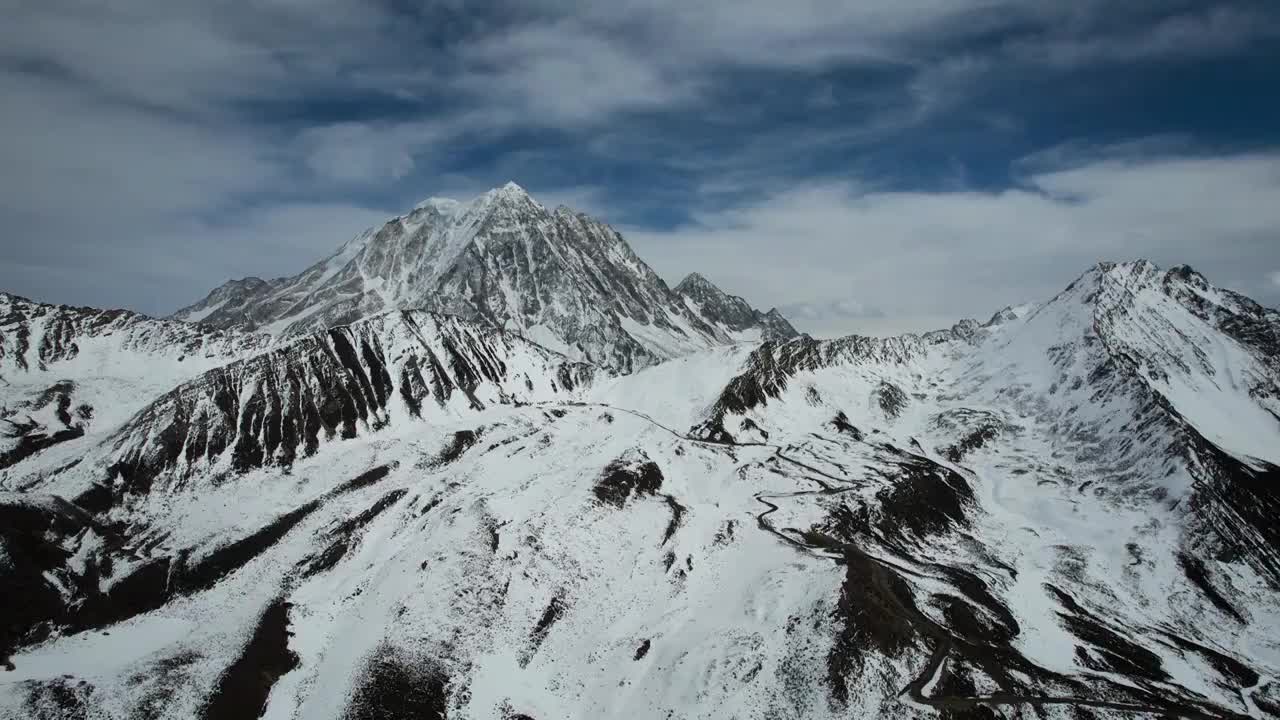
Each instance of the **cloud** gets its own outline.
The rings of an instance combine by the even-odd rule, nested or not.
[[[390,46],[392,21],[380,4],[340,0],[275,0],[216,7],[199,0],[122,0],[111,2],[6,3],[4,24],[0,26],[0,65],[71,85],[100,100],[177,113],[229,116],[235,112],[234,103],[247,100],[280,101],[373,75],[399,66],[407,57]]]
[[[549,209],[565,206],[577,212],[585,213],[594,217],[608,217],[618,211],[604,198],[601,188],[592,186],[561,187],[547,190],[540,190],[534,186],[525,189],[540,203]]]
[[[1059,168],[1043,167],[1023,179],[1023,186],[992,192],[949,190],[929,192],[883,191],[849,180],[814,183],[774,193],[738,205],[697,214],[694,221],[663,232],[633,228],[625,235],[665,278],[676,278],[688,268],[714,267],[725,288],[761,306],[793,306],[826,296],[833,302],[852,296],[879,309],[902,329],[916,329],[920,318],[952,322],[963,316],[986,317],[1003,305],[1045,300],[1098,260],[1146,257],[1165,265],[1189,263],[1223,284],[1246,275],[1241,269],[1280,264],[1280,154],[1258,153],[1223,156],[1137,156],[1097,150],[1086,161],[1065,163]],[[866,324],[851,314],[845,328],[851,332]],[[1237,289],[1256,296],[1268,289],[1256,284]]]
[[[6,98],[6,112],[0,115],[0,167],[0,223],[5,228],[0,240],[0,287],[30,295],[86,303],[119,304],[139,302],[150,290],[115,274],[165,262],[182,251],[163,232],[211,213],[230,212],[244,196],[264,193],[287,178],[286,168],[271,147],[247,133],[204,125],[169,115],[148,113],[131,106],[100,102],[60,86],[39,83],[28,77],[0,74],[0,95]]]
[[[382,224],[398,214],[384,209],[343,203],[295,203],[291,204],[274,204],[226,217],[191,223],[168,232],[184,251],[179,265],[151,270],[159,274],[186,276],[198,272],[215,285],[232,278],[248,276],[275,277],[294,274],[338,249],[340,245],[368,228]]]
[[[939,97],[965,91],[949,90],[1030,64],[1066,68],[1153,59],[1186,59],[1225,54],[1280,34],[1280,17],[1248,3],[1136,3],[1120,8],[1100,0],[1065,4],[1042,0],[870,0],[854,3],[825,0],[800,0],[783,4],[768,0],[690,3],[671,0],[587,4],[552,0],[532,4],[542,11],[528,22],[458,44],[466,85],[509,111],[514,103],[523,122],[586,122],[606,120],[617,112],[682,106],[699,99],[713,103],[719,74],[727,70],[820,71],[837,67],[904,68],[918,75],[913,88],[923,112],[942,105]],[[833,91],[829,85],[810,96],[819,107],[830,104]]]
[[[797,320],[813,320],[833,317],[838,318],[877,318],[884,317],[885,313],[880,309],[849,298],[842,298],[808,302],[791,303],[778,308],[789,318]]]
[[[220,197],[239,189],[257,189],[280,177],[277,153],[250,133],[200,124],[169,116],[146,113],[130,107],[94,102],[92,98],[26,77],[0,74],[0,91],[6,99],[6,111],[0,118],[0,163],[14,171],[0,173],[0,206],[11,211],[82,216],[96,222],[109,215],[149,216],[159,212],[181,212],[204,207],[211,197]]]
[[[947,243],[976,242],[989,220],[993,238],[1041,226],[1046,236],[1108,235],[1123,226],[1125,239],[1163,233],[1180,208],[1110,206],[1109,196],[1154,205],[1125,173],[1135,158],[1114,161],[1116,150],[1067,148],[1069,161],[1017,168],[1022,185],[986,193],[964,190],[978,173],[937,147],[970,149],[994,166],[1060,138],[995,98],[1030,75],[1136,62],[1200,59],[1259,45],[1274,33],[1278,15],[1247,2],[1063,3],[1040,0],[713,1],[641,0],[601,3],[542,0],[520,4],[338,0],[265,0],[227,5],[192,0],[8,3],[0,32],[0,166],[0,286],[46,297],[159,311],[188,301],[192,288],[226,272],[279,273],[316,259],[311,253],[286,263],[285,252],[313,253],[341,243],[352,225],[409,206],[431,191],[472,195],[513,178],[545,198],[604,215],[656,244],[659,265],[684,271],[722,260],[730,268],[756,262],[784,280],[756,279],[761,297],[826,306],[844,297],[880,304],[886,287],[849,285],[842,262],[929,273]],[[1212,167],[1211,158],[1165,148],[1136,163],[1181,194],[1197,181],[1242,172],[1238,155]],[[1186,207],[1228,209],[1211,229],[1237,238],[1260,237],[1251,204],[1271,185],[1213,187]],[[928,153],[944,157],[946,193],[920,190]],[[937,286],[906,284],[919,301],[892,310],[932,317]],[[785,288],[810,270],[823,296],[790,294]],[[896,239],[883,261],[864,252],[883,250],[879,236]],[[778,253],[778,237],[797,244],[802,253]],[[1206,220],[1185,217],[1185,228],[1205,228]],[[919,220],[895,219],[895,212],[920,212]],[[669,248],[675,237],[692,241],[686,249]],[[740,269],[741,292],[755,292]],[[296,217],[305,208],[323,223]]]
[[[1063,67],[1172,58],[1193,58],[1219,55],[1254,43],[1270,41],[1280,35],[1280,24],[1275,15],[1253,6],[1219,5],[1194,8],[1156,19],[1152,23],[1086,34],[1071,34],[1033,39],[1019,39],[1008,43],[1004,49],[1011,59],[1029,60],[1059,67]]]
[[[307,128],[298,135],[296,145],[308,168],[319,178],[342,183],[366,184],[399,180],[410,174],[417,165],[417,157],[430,150],[433,144],[452,135],[443,125],[427,122],[381,123],[347,122]]]
[[[668,107],[694,96],[694,87],[687,73],[664,67],[651,53],[590,30],[570,18],[554,22],[519,27],[486,37],[461,48],[460,59],[466,69],[456,80],[456,85],[481,103],[498,105],[503,113],[488,119],[543,123],[557,126],[598,120],[621,110]]]
[[[1280,270],[1274,271],[1268,274],[1267,278],[1271,284],[1276,288],[1280,288]]]
[[[888,318],[882,309],[851,298],[826,298],[813,301],[789,303],[776,308],[797,328],[817,337],[832,337],[846,335],[854,331],[864,334],[877,334],[876,329],[884,324]],[[903,317],[893,319],[894,332],[903,332]]]
[[[49,302],[132,308],[153,315],[165,315],[204,296],[211,289],[229,279],[249,276],[272,277],[294,274],[336,250],[340,244],[365,229],[387,220],[394,214],[382,209],[336,203],[316,204],[274,204],[212,219],[178,220],[154,224],[133,237],[96,237],[103,251],[83,258],[60,257],[57,250],[52,255],[30,254],[0,268],[0,288]]]

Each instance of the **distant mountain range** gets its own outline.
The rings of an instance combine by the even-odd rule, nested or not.
[[[1057,296],[924,334],[820,340],[797,333],[777,311],[761,312],[694,273],[671,289],[608,226],[562,207],[550,212],[512,184],[465,203],[436,199],[361,235],[295,278],[234,280],[170,318],[43,304],[0,293],[0,669],[0,718],[69,718],[995,718],[1280,718],[1280,315],[1181,266],[1165,271],[1146,261],[1096,264]]]

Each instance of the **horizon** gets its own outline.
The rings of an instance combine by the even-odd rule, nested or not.
[[[0,289],[45,302],[124,308],[163,318],[230,279],[288,277],[317,262],[360,232],[435,196],[466,198],[513,180],[546,206],[564,205],[609,223],[671,287],[693,271],[761,309],[776,307],[801,330],[819,336],[916,332],[1047,298],[1096,261],[1148,258],[1164,267],[1185,264],[1268,307],[1280,306],[1280,98],[1265,89],[1280,60],[1280,7],[1238,0],[1133,4],[1120,9],[1092,0],[1065,8],[1041,1],[840,4],[812,0],[780,15],[770,3],[683,5],[662,0],[631,7],[533,2],[514,10],[490,5],[358,3],[342,0],[234,5],[215,14],[201,3],[129,1],[109,8],[22,6],[6,19],[0,77],[10,111],[0,118],[0,156],[7,159],[0,199]]]

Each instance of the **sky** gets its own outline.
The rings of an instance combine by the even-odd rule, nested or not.
[[[800,329],[822,335],[923,330],[1020,303],[1046,300],[1097,261],[1147,258],[1165,266],[1188,263],[1211,279],[1275,308],[1280,300],[1280,2],[1261,1],[941,0],[658,0],[486,2],[383,0],[0,0],[0,289],[41,300],[169,314],[232,277],[293,275],[358,233],[432,196],[467,198],[514,180],[547,206],[565,204],[610,222],[671,285],[694,270],[762,308],[780,307]]]

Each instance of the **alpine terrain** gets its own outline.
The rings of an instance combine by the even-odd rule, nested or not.
[[[169,319],[40,303],[0,294],[0,718],[538,719],[587,718],[1278,718],[1280,707],[1280,313],[1215,285],[1187,266],[1164,270],[1147,261],[1096,264],[1056,296],[926,334],[821,340],[797,333],[777,311],[761,312],[695,273],[671,289],[607,225],[563,207],[550,211],[512,184],[465,203],[436,199],[359,236],[294,278],[233,280]]]
[[[289,337],[343,324],[389,309],[430,309],[516,331],[563,354],[624,373],[696,350],[748,339],[796,337],[797,333],[775,310],[766,316],[693,274],[673,291],[632,250],[613,228],[563,206],[549,212],[513,182],[466,203],[436,198],[425,200],[410,213],[364,232],[298,276],[267,281],[251,278],[228,282],[194,305],[176,312],[173,318],[229,329],[254,330]]]

